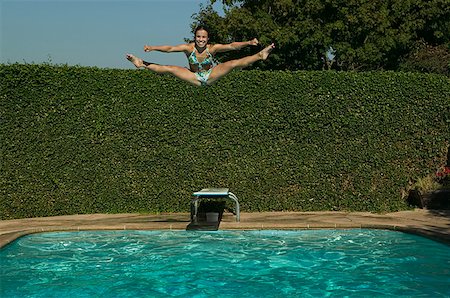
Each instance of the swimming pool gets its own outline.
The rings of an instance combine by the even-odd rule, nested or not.
[[[356,229],[352,230],[278,231],[273,230],[200,232],[196,231],[98,231],[45,233],[29,235],[21,238],[0,250],[0,297],[165,297],[169,296],[186,297],[281,297],[288,296],[299,297],[348,296],[352,297],[371,296],[410,297],[450,297],[450,247],[418,236],[393,231]]]

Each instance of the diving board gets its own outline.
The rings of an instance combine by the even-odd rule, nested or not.
[[[236,220],[238,223],[240,220],[240,208],[237,196],[231,192],[230,192],[228,188],[206,188],[199,191],[193,193],[194,197],[191,202],[191,220],[197,220],[198,212],[198,204],[201,199],[229,199],[233,201],[235,206],[235,210]]]

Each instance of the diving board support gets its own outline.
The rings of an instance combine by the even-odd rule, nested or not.
[[[206,188],[199,191],[193,193],[194,197],[191,202],[191,220],[197,220],[198,212],[198,207],[200,199],[231,199],[234,203],[235,209],[236,221],[239,222],[240,220],[240,208],[237,196],[231,192],[230,193],[228,188]]]

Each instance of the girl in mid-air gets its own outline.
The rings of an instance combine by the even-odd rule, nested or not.
[[[235,42],[228,44],[209,44],[208,30],[204,26],[200,26],[195,29],[195,41],[192,43],[173,46],[144,46],[144,52],[156,51],[165,52],[184,52],[188,59],[189,65],[189,69],[178,66],[164,65],[160,65],[147,62],[128,53],[125,57],[134,64],[138,68],[143,67],[154,72],[161,74],[168,73],[182,80],[197,86],[211,85],[219,79],[236,68],[244,68],[252,64],[257,61],[267,59],[271,51],[275,48],[274,44],[269,45],[258,53],[246,57],[217,64],[214,62],[213,55],[219,52],[223,52],[240,49],[247,46],[255,46],[260,43],[256,38],[250,41],[244,42]]]

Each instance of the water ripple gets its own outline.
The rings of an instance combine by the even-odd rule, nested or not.
[[[94,296],[137,297],[208,297],[212,296],[229,297],[245,296],[252,297],[282,297],[287,295],[308,297],[327,296],[378,296],[406,297],[417,296],[450,297],[450,247],[417,236],[390,231],[374,230],[322,230],[318,231],[230,231],[208,232],[166,231],[124,231],[72,232],[35,234],[20,238],[0,251],[0,297],[90,297]]]

